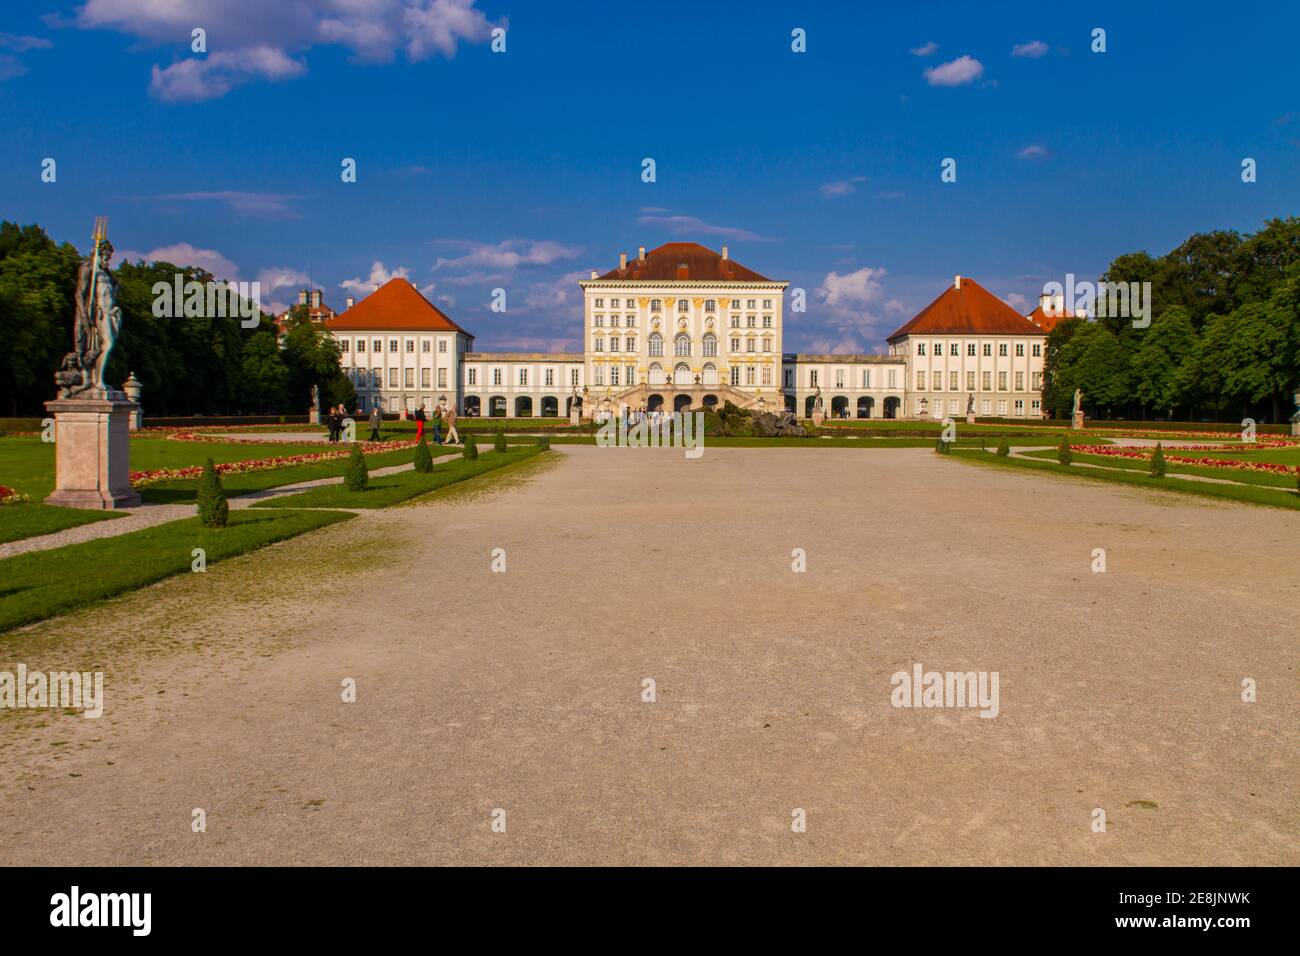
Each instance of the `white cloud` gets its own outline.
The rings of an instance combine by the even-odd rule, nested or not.
[[[1047,54],[1050,49],[1046,43],[1036,40],[1025,43],[1014,45],[1012,49],[1012,56],[1024,58],[1039,58]]]
[[[854,193],[857,189],[857,184],[867,181],[865,176],[855,176],[845,180],[828,182],[819,187],[820,194],[827,199]]]
[[[26,35],[18,35],[4,32],[0,32],[0,48],[10,49],[20,53],[35,49],[47,49],[53,46],[52,42],[43,38]]]
[[[463,240],[441,240],[435,244],[463,248],[463,254],[449,258],[439,257],[433,267],[434,271],[447,269],[455,271],[480,269],[512,271],[522,266],[543,266],[575,258],[582,251],[581,247],[545,240],[510,239],[494,244]]]
[[[924,70],[924,77],[931,86],[958,86],[972,82],[980,77],[984,71],[983,64],[966,54],[955,60]]]
[[[668,228],[679,235],[714,235],[738,241],[771,242],[777,241],[740,228],[712,225],[694,216],[680,215],[642,215],[637,220],[639,224],[663,226]]]
[[[842,275],[836,272],[828,273],[815,293],[817,300],[825,306],[832,315],[843,318],[857,318],[871,305],[877,301],[881,294],[881,279],[887,274],[884,268],[865,267],[856,271]]]
[[[370,274],[366,279],[356,278],[347,279],[339,283],[340,288],[352,292],[359,298],[369,294],[377,286],[382,286],[395,277],[409,278],[409,270],[403,266],[389,271],[381,261],[376,260],[372,264]]]
[[[306,73],[306,66],[279,49],[263,46],[211,53],[203,59],[183,59],[161,70],[155,63],[151,71],[150,93],[159,99],[170,102],[195,102],[221,97],[235,87],[255,79],[280,80],[298,77]]]
[[[1022,294],[1013,292],[1002,297],[1012,307],[1022,314],[1027,314],[1033,311],[1034,306],[1027,297]]]
[[[1024,148],[1017,153],[1017,157],[1021,159],[1043,159],[1047,158],[1051,155],[1050,151],[1046,146],[1039,144],[1032,144]]]
[[[139,200],[173,202],[223,202],[233,211],[242,215],[259,218],[299,218],[298,214],[288,206],[288,201],[299,197],[293,195],[239,191],[195,191],[197,192],[176,193],[133,197]]]
[[[524,303],[527,308],[546,313],[573,311],[580,311],[581,290],[577,283],[588,276],[585,272],[575,271],[552,280],[531,284],[525,295]]]
[[[912,55],[920,57],[926,57],[931,55],[938,50],[938,44],[933,41],[930,41],[920,46],[909,50]]]
[[[179,267],[196,267],[206,271],[216,278],[227,280],[236,280],[240,277],[237,265],[216,250],[197,248],[188,243],[182,242],[167,246],[159,247],[147,252],[122,249],[119,258],[124,261],[166,262]]]
[[[411,62],[437,56],[454,57],[460,44],[489,41],[493,26],[506,26],[508,21],[491,22],[475,5],[477,0],[295,0],[288,2],[252,0],[87,0],[71,22],[82,29],[113,29],[160,45],[189,47],[191,29],[202,25],[212,42],[222,37],[222,47],[202,58],[186,56],[165,67],[154,65],[151,93],[167,101],[194,101],[219,97],[239,85],[253,80],[288,79],[305,74],[306,64],[294,57],[318,45],[340,46],[352,52],[354,61],[390,62],[402,51]]]

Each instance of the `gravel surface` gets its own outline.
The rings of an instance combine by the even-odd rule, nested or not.
[[[358,518],[10,635],[0,667],[106,669],[106,713],[98,721],[51,711],[0,711],[0,861],[13,864],[704,864],[1298,864],[1296,609],[1300,593],[1300,514],[974,465],[921,450],[710,448],[695,462],[674,451],[566,446],[517,474]],[[891,707],[891,674],[925,670],[999,672],[999,712]],[[1258,703],[1241,701],[1244,678],[1257,681]],[[790,570],[794,548],[806,549],[806,573]],[[1092,572],[1094,548],[1106,549],[1107,573]],[[206,811],[207,832],[191,832],[193,809]],[[794,810],[806,811],[807,832],[791,832]],[[357,703],[340,700],[347,678],[356,680]],[[656,702],[642,702],[644,679],[656,681]],[[1106,811],[1106,833],[1093,832],[1094,809]],[[505,549],[506,572],[491,571],[496,548]],[[491,830],[496,809],[505,810],[506,833]]]

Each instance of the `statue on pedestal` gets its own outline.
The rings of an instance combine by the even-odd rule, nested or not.
[[[119,286],[110,269],[113,248],[106,235],[106,217],[96,217],[91,254],[80,262],[74,306],[73,350],[65,355],[55,379],[60,388],[59,399],[82,397],[118,397],[122,393],[104,384],[104,372],[122,325],[122,312],[116,302]]]
[[[1076,387],[1074,398],[1074,402],[1072,416],[1072,429],[1082,429],[1084,426],[1084,413],[1082,409],[1082,390]]]

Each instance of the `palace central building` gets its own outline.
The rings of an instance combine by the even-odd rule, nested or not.
[[[730,401],[743,407],[810,415],[819,397],[828,417],[940,418],[964,415],[969,407],[980,416],[1040,417],[1045,338],[1056,320],[1041,306],[1026,317],[967,277],[958,277],[936,300],[888,337],[887,355],[794,354],[783,351],[786,282],[767,278],[731,259],[726,245],[719,253],[693,242],[674,242],[621,259],[617,268],[578,282],[583,292],[583,353],[476,352],[474,337],[421,295],[408,280],[397,277],[322,325],[339,341],[343,369],[355,386],[363,412],[376,406],[389,413],[434,407],[443,397],[467,416],[536,417],[566,416],[576,400],[585,414],[624,407],[673,410],[712,407]]]

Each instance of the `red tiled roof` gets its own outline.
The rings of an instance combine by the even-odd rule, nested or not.
[[[470,335],[416,290],[406,278],[394,277],[378,289],[333,319],[324,324],[329,331],[377,330],[455,331]]]
[[[943,293],[912,319],[889,336],[888,341],[892,342],[907,335],[936,334],[1044,335],[1044,331],[969,277],[960,277],[960,289],[951,284]]]
[[[629,257],[626,270],[614,269],[600,276],[601,280],[644,281],[656,281],[759,282],[773,281],[706,247],[694,242],[668,242],[646,253],[644,261],[636,257]]]
[[[1037,325],[1045,332],[1051,332],[1061,321],[1078,317],[1073,312],[1064,311],[1053,314],[1048,314],[1040,303],[1027,317],[1031,323]]]

